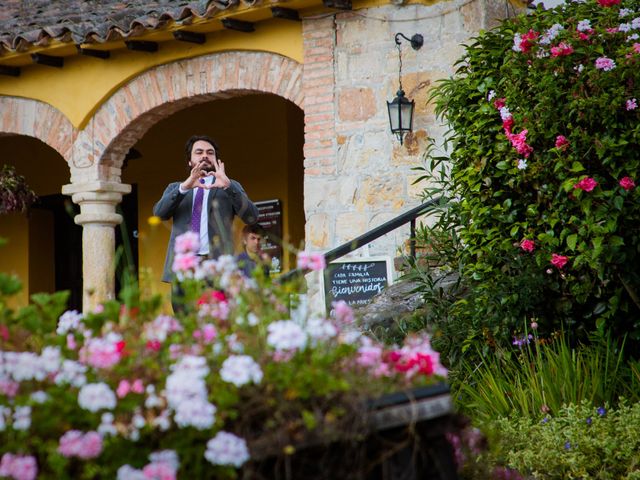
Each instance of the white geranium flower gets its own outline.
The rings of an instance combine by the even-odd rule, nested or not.
[[[220,377],[226,382],[234,384],[235,386],[240,387],[248,383],[253,383],[258,384],[262,380],[263,374],[258,363],[255,362],[253,358],[247,355],[232,355],[223,362],[220,372]]]
[[[207,442],[207,448],[204,455],[209,462],[215,465],[224,465],[233,466],[237,468],[242,466],[250,457],[247,445],[245,440],[237,436],[227,432],[221,431],[213,438]]]
[[[296,323],[290,320],[282,320],[271,323],[268,328],[267,344],[278,351],[292,351],[302,349],[306,346],[307,336],[301,327]]]
[[[102,383],[97,383],[87,384],[83,386],[78,394],[78,402],[81,408],[94,412],[104,409],[110,410],[115,408],[117,402],[115,394],[107,384],[100,382]]]

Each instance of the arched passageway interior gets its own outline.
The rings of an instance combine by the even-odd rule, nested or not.
[[[140,268],[153,285],[159,285],[170,229],[169,223],[154,227],[146,221],[152,214],[153,205],[159,199],[168,183],[185,179],[187,175],[184,146],[190,136],[196,134],[208,135],[217,141],[228,176],[240,182],[254,202],[278,200],[282,211],[280,218],[284,241],[296,248],[301,247],[304,240],[303,159],[304,119],[302,110],[290,101],[272,94],[239,94],[231,91],[227,98],[214,100],[186,108],[159,121],[134,145],[122,170],[122,182],[133,185],[137,195],[139,225],[128,227],[137,231]],[[286,270],[294,266],[294,256],[285,250],[282,257],[282,269]],[[233,230],[238,240],[241,223]]]

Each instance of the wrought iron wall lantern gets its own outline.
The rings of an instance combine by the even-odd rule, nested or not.
[[[405,97],[405,93],[402,86],[402,63],[401,38],[410,42],[411,46],[414,50],[419,50],[422,46],[424,42],[423,36],[419,34],[414,34],[410,39],[400,32],[395,35],[395,43],[398,50],[399,60],[399,70],[398,75],[399,89],[395,97],[391,102],[387,101],[388,110],[391,132],[397,136],[402,146],[404,135],[412,131],[413,114],[415,105],[415,102]]]

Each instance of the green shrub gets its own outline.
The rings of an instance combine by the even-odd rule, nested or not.
[[[597,407],[585,400],[579,406],[571,405],[565,406],[553,415],[534,417],[525,416],[500,419],[494,423],[490,441],[493,445],[493,460],[504,460],[508,466],[536,479],[598,479],[603,480],[640,479],[640,402],[631,405],[623,401],[617,408]]]
[[[640,7],[638,0],[611,2],[572,2],[551,10],[541,10],[503,22],[497,29],[482,33],[469,44],[453,78],[443,81],[433,92],[437,114],[451,126],[446,139],[447,154],[439,154],[435,147],[428,152],[425,174],[435,187],[425,190],[426,198],[443,194],[452,200],[441,209],[440,231],[455,231],[460,241],[451,245],[452,270],[459,267],[467,294],[453,303],[443,321],[433,320],[442,333],[444,353],[453,363],[474,344],[481,343],[485,350],[510,343],[514,329],[525,320],[536,319],[542,332],[550,333],[564,326],[577,338],[585,339],[591,331],[612,329],[616,334],[629,333],[629,342],[640,340],[640,240],[636,228],[640,221],[639,191],[634,182],[640,178],[640,129],[638,101],[640,97],[640,43],[637,39]]]

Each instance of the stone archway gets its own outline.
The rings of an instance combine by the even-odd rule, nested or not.
[[[75,221],[83,226],[83,272],[84,282],[83,309],[90,309],[101,300],[114,297],[114,279],[113,264],[115,244],[115,227],[122,220],[115,210],[123,195],[129,192],[130,186],[121,184],[121,168],[126,152],[159,120],[188,107],[213,100],[253,93],[269,93],[285,98],[301,108],[303,103],[302,82],[302,64],[274,53],[234,51],[214,54],[173,62],[150,70],[133,79],[113,94],[96,112],[75,140],[71,154],[71,184],[64,187],[63,192],[72,196],[73,200],[82,207]]]
[[[0,111],[4,113],[0,117],[0,134],[14,134],[30,136],[38,139],[54,149],[69,163],[74,142],[77,137],[78,132],[65,115],[49,104],[35,100],[15,97],[0,97]]]
[[[121,88],[101,106],[81,133],[75,144],[91,145],[90,158],[99,161],[94,180],[109,181],[119,181],[121,164],[128,150],[158,120],[187,107],[217,99],[249,93],[272,93],[291,101],[301,108],[303,102],[302,83],[302,65],[292,59],[271,53],[234,51],[209,55],[178,61],[152,69],[137,77]],[[88,179],[85,173],[78,169],[71,176],[80,180]]]

